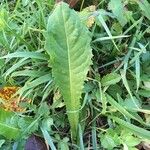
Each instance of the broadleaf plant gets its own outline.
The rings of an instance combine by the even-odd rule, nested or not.
[[[81,21],[78,15],[74,10],[70,9],[66,3],[62,2],[58,4],[49,18],[47,27],[46,38],[46,48],[47,52],[50,56],[50,61],[52,68],[52,73],[56,84],[59,88],[64,100],[66,106],[67,112],[68,117],[71,128],[72,139],[76,139],[77,135],[78,125],[79,121],[79,117],[81,105],[80,99],[81,97],[84,81],[86,80],[86,76],[88,72],[91,61],[92,53],[90,45],[91,38],[90,37],[89,32],[86,27]]]

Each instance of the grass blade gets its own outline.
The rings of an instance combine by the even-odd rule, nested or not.
[[[47,131],[46,129],[45,131],[45,129],[41,127],[41,130],[45,139],[49,145],[51,149],[52,150],[57,150],[55,146],[51,137]]]
[[[98,19],[106,31],[108,35],[112,41],[116,49],[119,51],[119,50],[116,44],[113,39],[113,37],[108,27],[103,18],[101,14],[99,12]]]
[[[111,120],[112,119],[119,124],[125,127],[131,131],[132,132],[136,134],[136,135],[150,140],[150,131],[144,129],[134,125],[123,120],[118,118],[119,117],[114,117],[110,116]]]
[[[79,134],[80,146],[80,150],[84,150],[85,148],[84,147],[83,136],[82,131],[80,123],[78,127],[79,127]]]
[[[21,59],[21,57],[26,58],[39,59],[43,60],[47,60],[48,59],[47,55],[41,53],[35,52],[13,52],[15,53],[8,54],[2,57],[0,57],[0,59],[9,58],[7,59],[18,58],[20,57]]]

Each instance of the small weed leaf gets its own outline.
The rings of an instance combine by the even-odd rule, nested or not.
[[[102,84],[102,86],[108,86],[113,85],[117,83],[121,80],[121,76],[119,74],[115,73],[111,73],[109,74],[108,74],[102,78],[101,82]]]
[[[16,139],[20,136],[21,132],[21,131],[17,126],[17,125],[13,123],[14,124],[10,123],[11,119],[14,115],[14,113],[6,111],[2,109],[0,109],[0,135],[2,135],[8,139]]]

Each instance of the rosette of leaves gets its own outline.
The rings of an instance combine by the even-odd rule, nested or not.
[[[81,107],[80,98],[82,93],[83,85],[87,75],[91,61],[92,54],[90,44],[91,39],[88,31],[85,25],[83,24],[78,15],[75,11],[69,8],[68,4],[62,2],[58,4],[49,18],[47,27],[46,38],[46,50],[50,57],[50,64],[52,67],[52,73],[56,84],[59,88],[64,100],[71,129],[72,139],[76,139],[78,127],[79,119],[79,111]]]

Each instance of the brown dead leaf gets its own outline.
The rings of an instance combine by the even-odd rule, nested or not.
[[[150,150],[150,141],[145,141],[141,142],[138,146],[135,147],[139,150]]]
[[[19,107],[19,103],[25,101],[25,102],[29,102],[29,104],[31,100],[27,99],[23,99],[18,96],[14,96],[15,94],[20,88],[15,86],[11,86],[13,87],[5,87],[0,89],[0,97],[2,100],[3,101],[0,105],[0,107],[5,109],[6,111],[10,111],[21,112],[25,111],[25,108],[22,108],[20,105]]]

